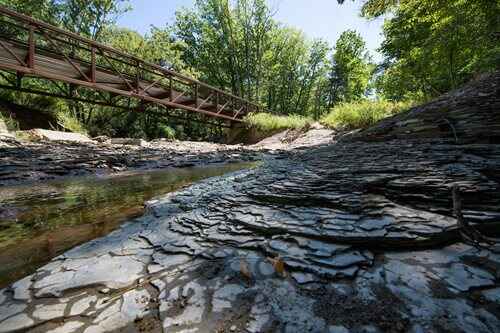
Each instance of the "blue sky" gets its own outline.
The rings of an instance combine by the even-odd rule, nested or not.
[[[342,5],[338,5],[336,0],[268,0],[269,5],[275,14],[275,19],[286,24],[300,29],[311,38],[322,38],[327,41],[333,46],[337,38],[344,30],[353,29],[359,32],[366,42],[371,54],[377,62],[381,58],[375,51],[379,46],[383,38],[381,35],[383,19],[379,19],[372,21],[359,17],[359,1],[353,2],[348,0]],[[118,25],[130,28],[142,33],[146,33],[151,25],[160,26],[173,22],[176,9],[183,7],[193,8],[194,0],[130,0],[133,10],[123,15],[118,21]]]

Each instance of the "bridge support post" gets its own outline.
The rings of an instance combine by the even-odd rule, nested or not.
[[[90,78],[92,83],[96,83],[96,51],[94,46],[91,46],[91,63],[90,74]]]
[[[172,102],[173,100],[173,80],[172,75],[169,75],[169,101]]]
[[[35,59],[35,27],[32,25],[29,26],[28,46],[27,63],[29,68],[34,69]]]
[[[225,140],[227,144],[231,144],[242,143],[246,141],[246,134],[248,130],[244,124],[235,122],[229,121],[229,126],[227,129],[226,136],[226,140]]]
[[[16,88],[20,89],[21,87],[22,89],[22,80],[24,76],[24,73],[19,72],[18,70],[16,73]]]
[[[199,87],[197,83],[195,83],[194,86],[194,94],[195,106],[197,109],[199,105],[198,101],[199,91]]]

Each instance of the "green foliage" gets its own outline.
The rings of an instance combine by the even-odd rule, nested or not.
[[[114,24],[119,16],[131,9],[127,0],[32,0],[28,1],[10,0],[0,0],[0,5],[9,7],[17,11],[45,21],[93,39],[99,39],[103,30],[107,27]]]
[[[185,9],[177,12],[174,28],[175,36],[186,45],[182,58],[189,67],[195,68],[201,73],[200,79],[209,83],[229,90],[233,93],[263,104],[271,111],[282,114],[308,114],[322,107],[322,98],[314,98],[317,94],[317,86],[326,72],[328,45],[322,40],[311,41],[299,30],[284,26],[272,19],[272,14],[264,0],[243,0],[232,2],[228,0],[212,0],[204,1],[198,0],[193,10]]]
[[[102,38],[103,42],[112,47],[142,59],[149,62],[161,65],[165,65],[176,70],[191,75],[195,72],[187,68],[181,59],[185,46],[183,42],[170,39],[171,33],[169,28],[163,29],[152,27],[150,33],[144,36],[130,29],[112,26],[104,30]]]
[[[114,26],[117,17],[130,8],[127,0],[36,0],[32,2],[20,2],[16,0],[0,0],[2,4],[64,28],[103,42],[113,47],[146,60],[198,78],[210,84],[229,90],[234,94],[258,102],[274,113],[292,117],[258,116],[255,124],[270,129],[297,128],[303,126],[310,116],[318,119],[335,103],[341,100],[356,100],[366,93],[370,73],[364,42],[354,31],[343,33],[333,56],[330,46],[322,40],[310,40],[299,30],[285,26],[274,20],[265,0],[196,0],[194,9],[177,11],[174,25],[161,28],[153,27],[149,34],[143,35],[131,30]],[[129,112],[135,109],[141,110],[141,106],[136,100],[122,101],[122,106],[129,110],[119,110],[103,106],[94,106],[74,101],[59,102],[52,98],[14,93],[5,98],[20,104],[54,112],[57,116],[58,125],[66,129],[98,135],[138,137],[149,139],[159,137],[179,137],[202,138],[208,133],[204,127],[195,123],[179,126],[173,131],[174,124],[160,116],[161,109],[148,105],[149,112]],[[57,87],[33,80],[27,83],[32,88],[56,93]],[[93,98],[96,92],[79,88],[74,93],[82,98]],[[122,64],[115,64],[120,69],[125,71]]]
[[[384,25],[385,38],[381,50],[386,57],[384,65],[385,71],[377,81],[377,88],[384,97],[396,100],[400,100],[414,94],[430,97],[436,96],[462,85],[476,75],[500,68],[500,46],[498,34],[500,30],[500,1],[454,0],[443,1],[425,0],[403,0],[396,6],[389,2],[384,10],[373,10],[370,15],[376,16],[389,11],[393,12]],[[367,3],[384,2],[383,0],[372,0]]]
[[[343,32],[333,48],[322,40],[310,40],[301,31],[281,24],[275,20],[266,0],[196,0],[194,8],[178,10],[173,26],[155,27],[146,35],[114,26],[117,17],[130,8],[127,0],[0,0],[0,4],[105,43],[153,63],[176,70],[261,104],[273,114],[250,115],[246,122],[267,130],[301,127],[312,119],[320,119],[327,125],[351,128],[366,127],[380,119],[406,107],[408,103],[371,102],[364,99],[371,94],[374,85],[380,98],[396,102],[428,99],[455,88],[479,74],[500,68],[500,2],[483,0],[364,0],[361,12],[367,19],[387,15],[384,27],[385,39],[380,50],[385,56],[384,62],[376,67],[371,61],[365,43],[359,34],[351,30]],[[100,106],[92,106],[75,101],[57,102],[52,98],[2,91],[0,98],[36,108],[55,112],[62,127],[79,131],[86,130],[93,135],[125,136],[147,138],[165,137],[202,138],[207,134],[206,127],[194,123],[180,125],[161,116],[161,108],[148,106],[149,112],[129,112],[142,109],[137,99],[121,100],[123,110]],[[22,85],[50,92],[58,90],[45,82],[25,78]],[[77,95],[83,98],[95,96],[95,92],[78,88]]]
[[[16,11],[33,17],[39,19],[46,21],[52,24],[56,24],[57,15],[53,0],[32,0],[28,1],[12,0],[0,0],[0,5],[10,8]]]
[[[107,26],[114,24],[119,16],[130,9],[128,4],[128,0],[53,0],[56,9],[59,14],[60,21],[60,25],[66,29],[89,37],[98,41],[102,32]]]
[[[365,43],[359,34],[351,30],[347,30],[340,35],[335,47],[335,52],[333,56],[333,62],[331,78],[333,85],[333,101],[349,102],[363,98],[367,90],[372,68],[369,63],[369,58]]]
[[[365,100],[348,103],[343,103],[335,107],[326,115],[320,120],[321,124],[331,128],[337,128],[351,130],[353,129],[366,128],[373,125],[382,119],[396,114],[406,110],[412,106],[412,102],[400,102],[396,103],[387,101],[377,101]]]
[[[160,124],[162,125],[159,125],[160,137],[165,138],[171,140],[175,139],[176,134],[175,130],[171,127],[164,124]]]
[[[258,93],[260,74],[263,70],[263,57],[269,43],[270,33],[275,23],[270,19],[271,14],[264,0],[243,0],[235,2],[233,7],[229,0],[210,0],[206,1],[196,0],[194,10],[185,9],[176,13],[176,20],[174,28],[176,37],[185,43],[186,47],[183,58],[187,65],[198,70],[202,73],[202,79],[217,86],[229,89],[237,95],[255,99]]]
[[[298,115],[291,115],[287,116],[279,115],[275,115],[267,113],[260,113],[256,114],[251,114],[246,117],[245,121],[248,126],[254,127],[262,131],[267,132],[271,132],[279,130],[290,129],[298,129],[306,127],[312,123],[312,119],[308,118]]]
[[[85,128],[76,117],[71,114],[70,112],[66,111],[60,111],[56,113],[57,125],[63,128],[64,130],[72,132],[79,133],[87,135],[87,132]]]
[[[399,3],[406,0],[367,0],[363,5],[361,10],[361,14],[365,17],[369,18],[373,18],[378,17],[396,8]]]

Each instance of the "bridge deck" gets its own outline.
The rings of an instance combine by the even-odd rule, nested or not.
[[[84,87],[116,95],[136,98],[144,104],[152,103],[167,108],[180,109],[239,123],[248,112],[259,112],[259,106],[241,98],[168,69],[152,64],[109,47],[7,9],[0,6],[0,70],[15,72],[20,76],[37,77]]]

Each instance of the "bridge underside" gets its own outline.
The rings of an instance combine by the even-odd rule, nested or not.
[[[142,60],[80,36],[0,7],[0,72],[8,84],[0,87],[19,91],[69,99],[85,102],[140,111],[144,111],[150,106],[158,106],[165,110],[181,110],[219,120],[227,124],[241,122],[244,116],[251,112],[259,112],[259,106],[246,100],[173,71]],[[23,78],[47,79],[53,83],[53,89],[38,89],[22,86]],[[138,101],[133,108],[118,102],[119,98]],[[85,97],[78,93],[78,89],[93,92],[93,94],[85,93]],[[87,98],[91,94],[98,98]]]
[[[210,126],[231,128],[243,126],[243,123],[222,118],[211,117],[200,113],[190,112],[177,108],[166,107],[153,103],[148,103],[136,98],[119,95],[102,91],[98,91],[71,84],[67,84],[52,80],[38,77],[24,75],[20,76],[14,72],[4,71],[0,70],[0,77],[3,81],[0,80],[0,90],[8,90],[27,94],[58,98],[73,102],[79,102],[92,105],[109,107],[116,111],[116,117],[129,112],[144,113],[165,118],[173,125],[185,125],[186,123],[193,122]],[[38,106],[30,104],[31,111],[36,111]],[[46,89],[50,87],[53,89]]]

